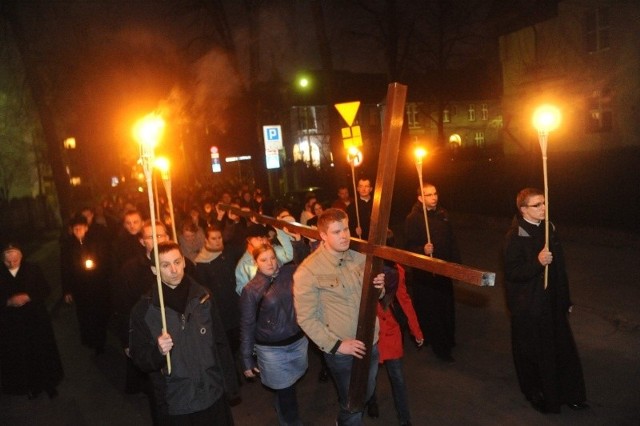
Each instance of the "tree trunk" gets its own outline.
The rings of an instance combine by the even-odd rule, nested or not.
[[[46,91],[37,72],[38,67],[35,60],[29,52],[29,43],[26,36],[27,33],[17,13],[18,1],[5,1],[2,11],[13,32],[14,38],[23,63],[26,81],[30,88],[43,131],[44,137],[46,143],[59,203],[60,215],[63,221],[71,215],[71,190],[60,148],[61,139],[57,134],[55,122],[52,111],[46,101]]]

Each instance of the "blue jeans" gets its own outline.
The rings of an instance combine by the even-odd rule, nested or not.
[[[402,364],[402,359],[392,359],[384,361],[391,385],[394,402],[399,422],[402,424],[410,421],[410,415],[408,403],[407,387],[404,380]]]
[[[393,398],[398,420],[400,424],[404,424],[410,422],[410,413],[408,403],[408,395],[406,385],[404,380],[402,364],[402,359],[390,359],[383,362],[386,367],[391,386]],[[377,395],[375,389],[372,397],[368,400],[368,404],[377,403]]]
[[[355,412],[351,412],[347,409],[349,388],[353,356],[349,355],[333,354],[323,353],[325,359],[337,386],[340,408],[337,420],[338,426],[358,426],[363,424],[362,419],[364,411]],[[374,345],[371,353],[370,366],[365,401],[369,400],[375,388],[375,384],[378,367],[379,353],[376,345]]]
[[[275,390],[275,404],[280,426],[301,426],[302,424],[299,416],[295,384],[287,388]]]

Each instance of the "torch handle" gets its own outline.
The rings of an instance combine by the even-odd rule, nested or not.
[[[167,333],[167,325],[165,309],[160,272],[158,249],[157,231],[156,224],[154,200],[152,183],[151,166],[153,154],[143,155],[143,164],[147,185],[150,214],[150,218],[152,230],[152,236],[154,251],[154,263],[156,270],[156,275],[157,287],[159,295],[159,303],[160,307],[163,333]],[[171,373],[171,362],[170,353],[166,353],[167,367],[167,372],[169,376]]]
[[[351,157],[349,162],[351,167],[352,179],[353,186],[354,190],[354,199],[353,201],[355,206],[357,227],[361,229],[360,222],[359,210],[358,201],[358,194],[356,185],[355,172],[355,159]],[[361,235],[358,235],[358,238],[361,238]]]
[[[549,251],[549,209],[548,186],[547,152],[546,134],[544,138],[544,143],[541,143],[543,166],[544,187],[545,207],[545,248]],[[548,265],[545,266],[544,283],[544,289],[546,290],[548,286]]]
[[[418,172],[419,185],[420,197],[422,201],[423,212],[425,224],[426,233],[427,237],[427,243],[431,243],[430,233],[427,210],[426,205],[424,200],[423,189],[422,162],[417,162],[416,164],[417,174]],[[433,257],[433,254],[430,254],[430,257]]]

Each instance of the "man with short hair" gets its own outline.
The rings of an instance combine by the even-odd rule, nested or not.
[[[545,199],[543,191],[533,188],[525,188],[517,194],[516,203],[518,211],[506,236],[504,251],[505,284],[508,308],[511,316],[512,348],[515,367],[521,391],[535,410],[545,413],[559,413],[562,403],[574,410],[587,409],[586,392],[581,364],[568,319],[573,306],[570,296],[562,246],[557,237],[553,224],[549,223],[549,246],[546,248],[545,225]],[[548,268],[548,279],[545,281],[545,268]]]
[[[209,292],[184,272],[184,257],[179,246],[173,242],[165,242],[158,245],[159,271],[162,281],[161,289],[165,306],[167,328],[163,330],[158,286],[153,288],[151,294],[140,300],[132,310],[130,333],[130,354],[135,363],[144,371],[149,372],[157,397],[161,404],[161,424],[202,424],[233,425],[233,418],[227,398],[235,397],[238,391],[238,382],[230,350],[216,305],[212,300]],[[171,353],[171,374],[167,373],[167,353]]]
[[[357,191],[358,193],[355,200],[347,206],[346,211],[348,215],[349,221],[350,232],[359,238],[366,240],[368,239],[371,216],[373,204],[373,198],[371,194],[373,189],[371,181],[368,177],[362,177],[358,180],[357,187]],[[359,218],[359,227],[358,224],[358,216]],[[357,212],[356,209],[356,202],[357,204]]]
[[[198,281],[210,290],[221,314],[221,318],[233,353],[235,354],[239,348],[240,319],[239,298],[236,292],[235,267],[237,261],[225,248],[221,228],[212,225],[205,232],[205,243],[195,260],[195,268]]]
[[[203,246],[205,237],[203,229],[191,221],[185,221],[181,228],[181,232],[178,237],[178,242],[182,251],[189,260],[193,262]]]
[[[347,207],[352,203],[351,197],[350,196],[348,187],[345,185],[339,185],[337,192],[337,198],[330,207],[337,208],[346,211]]]
[[[77,320],[79,324],[81,343],[86,346],[95,350],[96,355],[102,354],[106,343],[110,298],[109,279],[112,265],[108,248],[105,243],[87,235],[89,227],[86,218],[78,212],[70,221],[71,235],[61,243],[61,267],[62,289],[65,303],[70,304],[75,303]]]
[[[350,249],[350,234],[347,214],[342,210],[331,208],[324,211],[318,221],[318,229],[323,243],[300,264],[294,275],[294,300],[298,323],[305,333],[321,350],[337,386],[340,406],[337,422],[340,426],[361,425],[363,412],[350,412],[347,406],[352,364],[354,357],[362,359],[368,350],[371,354],[369,374],[366,396],[366,401],[370,398],[375,387],[375,379],[378,367],[378,356],[377,345],[379,325],[376,317],[373,347],[368,349],[363,342],[355,339],[361,300],[361,296],[363,283],[366,256]],[[373,279],[373,285],[381,291],[380,298],[384,297],[384,274],[380,274]]]
[[[425,337],[425,344],[430,344],[435,355],[441,360],[449,363],[453,362],[452,349],[455,345],[455,303],[452,280],[450,278],[414,268],[412,272],[411,286],[413,291],[413,301],[420,325]],[[438,195],[436,187],[429,183],[424,183],[422,187],[417,189],[417,199],[405,221],[406,250],[446,261],[460,263],[460,257],[453,231],[447,211],[438,205]],[[431,241],[428,241],[424,216],[423,203],[426,209]]]
[[[125,212],[123,220],[123,227],[118,234],[114,242],[113,251],[116,262],[116,269],[121,267],[127,260],[144,254],[144,248],[140,245],[138,236],[143,224],[142,214],[137,210],[129,210]]]
[[[123,350],[127,358],[126,368],[125,393],[132,394],[144,391],[146,377],[133,364],[129,356],[129,327],[131,310],[144,294],[149,292],[157,283],[157,279],[151,268],[154,261],[151,257],[153,246],[152,221],[146,220],[139,233],[139,243],[144,249],[144,254],[130,258],[120,268],[112,282],[112,293],[115,328]],[[158,244],[169,241],[169,237],[165,227],[162,222],[156,220],[156,231]]]

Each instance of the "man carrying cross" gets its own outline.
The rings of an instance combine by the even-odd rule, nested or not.
[[[406,87],[397,83],[391,83],[388,90],[383,135],[380,151],[376,187],[371,215],[371,227],[367,242],[355,238],[350,245],[367,256],[363,268],[363,277],[358,285],[362,292],[361,297],[357,302],[360,307],[356,336],[357,340],[364,343],[365,347],[373,347],[377,335],[376,322],[376,308],[380,294],[378,288],[361,283],[370,283],[382,268],[382,260],[387,259],[403,265],[424,270],[478,286],[493,286],[495,281],[495,273],[480,270],[415,253],[408,252],[384,246],[386,238],[391,208],[391,197],[381,194],[392,194],[395,180],[395,171],[404,114],[404,103],[406,96]],[[363,411],[370,377],[373,351],[369,350],[362,357],[352,357],[353,365],[350,371],[351,381],[348,388],[349,392],[347,407],[349,411],[357,413]],[[266,223],[279,228],[286,227],[309,238],[323,239],[320,232],[307,227],[277,220],[226,206],[236,214],[247,217],[254,217],[259,223]],[[314,270],[318,274],[318,282],[324,282],[327,290],[331,289],[330,282],[319,279],[324,277],[323,271]],[[345,251],[352,253],[346,240],[338,251]],[[322,229],[327,239],[330,233],[325,223]],[[335,220],[341,223],[346,217]],[[321,331],[323,324],[316,324]],[[332,342],[324,342],[328,347]],[[354,416],[358,422],[361,417]]]
[[[349,248],[350,242],[350,234],[347,214],[342,210],[331,208],[323,212],[318,220],[318,230],[323,243],[318,249],[303,261],[294,274],[294,300],[298,323],[308,337],[312,339],[321,350],[337,386],[340,406],[337,425],[361,425],[363,411],[350,411],[348,407],[348,397],[352,365],[354,358],[362,359],[367,351],[370,351],[370,362],[366,398],[369,399],[373,392],[378,365],[377,339],[379,326],[376,320],[373,346],[368,348],[365,343],[355,338],[361,299],[366,256]],[[379,274],[373,278],[373,285],[378,289],[382,289],[380,298],[384,297],[384,274]]]

